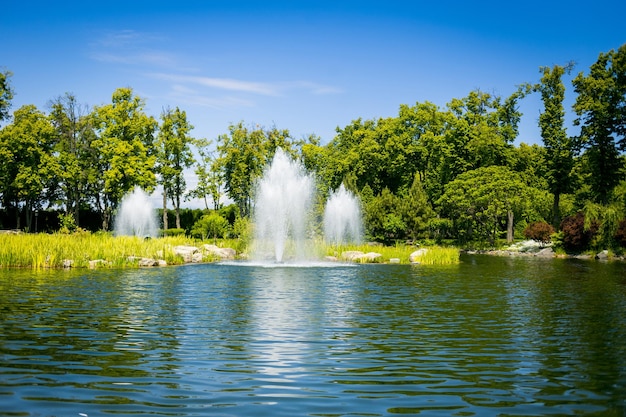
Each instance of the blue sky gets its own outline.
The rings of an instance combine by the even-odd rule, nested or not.
[[[91,106],[109,103],[114,89],[129,86],[146,101],[146,112],[157,117],[165,106],[182,108],[195,128],[192,135],[212,139],[228,131],[228,124],[240,122],[289,130],[296,139],[314,132],[325,144],[334,137],[336,127],[344,127],[357,118],[367,119],[396,116],[400,105],[428,101],[444,106],[450,99],[465,97],[473,88],[507,97],[521,83],[539,81],[539,66],[577,62],[574,72],[586,71],[599,55],[626,42],[626,0],[563,1],[483,2],[455,1],[246,1],[65,1],[57,2],[4,0],[0,20],[0,69],[13,71],[12,83],[16,93],[12,110],[31,103],[45,111],[47,101],[70,91],[82,102]],[[540,143],[537,121],[541,105],[539,97],[529,97],[520,106],[524,113],[518,142]],[[574,100],[568,78],[568,104]]]

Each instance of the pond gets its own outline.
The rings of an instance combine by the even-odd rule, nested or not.
[[[136,270],[60,271],[0,270],[0,416],[96,416],[117,415],[188,416],[363,416],[411,415],[442,416],[626,416],[626,264],[576,260],[490,257],[464,254],[460,265],[441,267],[401,265],[321,265],[306,267],[211,264]]]

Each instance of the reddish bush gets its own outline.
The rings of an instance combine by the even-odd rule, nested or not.
[[[535,222],[527,226],[523,232],[524,236],[528,239],[531,239],[545,244],[551,242],[551,236],[555,231],[553,227],[549,224],[545,222]]]
[[[584,227],[584,214],[579,212],[575,215],[566,217],[560,224],[560,228],[563,233],[563,246],[568,251],[582,251],[587,249],[598,229],[598,225],[595,223],[586,231]]]
[[[622,219],[619,224],[615,234],[614,237],[616,241],[621,247],[625,247],[626,249],[626,219]]]

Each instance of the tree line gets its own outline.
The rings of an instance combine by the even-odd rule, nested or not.
[[[193,128],[182,109],[164,109],[158,120],[144,113],[145,102],[126,87],[113,92],[111,103],[88,109],[69,93],[50,101],[47,114],[29,105],[8,114],[13,94],[8,70],[0,75],[0,122],[8,122],[0,131],[0,205],[6,211],[24,214],[30,230],[34,211],[57,206],[80,225],[79,209],[90,208],[102,217],[102,229],[107,230],[122,197],[137,185],[150,192],[159,184],[163,189],[163,208],[169,203],[178,214],[184,198],[199,198],[217,214],[226,196],[236,204],[236,219],[248,219],[253,211],[255,184],[279,146],[317,176],[319,215],[327,195],[342,184],[361,198],[367,239],[381,241],[432,239],[455,239],[465,245],[473,242],[493,244],[500,238],[512,239],[545,229],[564,246],[579,250],[592,245],[616,249],[626,244],[620,237],[626,233],[626,45],[600,54],[589,70],[573,76],[575,126],[565,126],[565,75],[574,72],[574,63],[540,68],[537,82],[521,84],[507,98],[475,89],[464,98],[454,98],[442,107],[427,101],[400,105],[398,116],[368,120],[358,119],[337,130],[334,138],[324,145],[316,135],[295,140],[288,130],[236,123],[214,141],[190,136]],[[519,103],[530,94],[540,94],[543,106],[538,120],[542,144],[515,146],[521,117]],[[194,168],[199,183],[188,191],[184,171]],[[578,129],[578,135],[567,135],[567,127]],[[164,209],[164,229],[168,228],[166,213]]]

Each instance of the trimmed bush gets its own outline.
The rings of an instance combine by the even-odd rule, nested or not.
[[[575,215],[564,218],[560,226],[563,233],[563,237],[562,241],[563,247],[566,251],[580,252],[588,248],[598,230],[598,226],[596,222],[592,223],[591,227],[585,230],[585,218],[583,213],[580,212]]]
[[[551,236],[555,231],[553,227],[549,224],[545,222],[534,222],[529,225],[524,229],[523,233],[526,238],[530,239],[546,244],[551,241]]]

